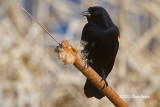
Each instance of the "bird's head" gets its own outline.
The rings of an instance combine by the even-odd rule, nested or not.
[[[106,10],[102,7],[98,6],[93,6],[95,7],[89,7],[88,10],[85,11],[81,13],[81,15],[86,16],[89,24],[94,24],[95,25],[108,27],[112,25],[113,25],[113,23],[109,15]]]

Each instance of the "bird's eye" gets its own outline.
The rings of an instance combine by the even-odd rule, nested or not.
[[[93,11],[92,13],[93,15],[98,13],[96,12],[98,11]]]

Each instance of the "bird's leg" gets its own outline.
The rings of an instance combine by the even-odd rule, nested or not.
[[[102,90],[106,87],[104,86],[108,86],[108,84],[106,80],[106,76],[104,71],[102,67],[102,80],[101,81],[105,80],[104,81],[105,83],[102,89]]]

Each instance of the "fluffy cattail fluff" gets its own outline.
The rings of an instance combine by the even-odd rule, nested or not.
[[[75,48],[73,48],[73,46],[67,43],[69,42],[66,40],[64,40],[61,45],[61,48],[59,45],[56,49],[57,53],[58,51],[58,56],[60,60],[64,62],[64,64],[73,64],[75,62],[75,58],[70,51],[71,50],[75,50]]]
[[[75,62],[75,58],[73,54],[72,56],[71,50],[74,50],[77,54],[78,56],[82,57],[84,61],[84,66],[87,61],[86,56],[89,54],[85,53],[81,54],[83,53],[81,52],[84,48],[84,47],[87,43],[82,41],[80,44],[80,42],[72,43],[72,45],[69,44],[67,40],[64,40],[61,45],[60,47],[59,45],[56,49],[56,50],[59,54],[58,55],[59,59],[65,63],[66,64],[73,64]]]

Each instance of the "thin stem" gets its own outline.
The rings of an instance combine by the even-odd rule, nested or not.
[[[39,23],[37,19],[32,16],[25,8],[24,10],[24,7],[20,5],[21,9],[23,10],[35,21],[48,33],[59,45],[61,45],[53,36],[44,26]]]

